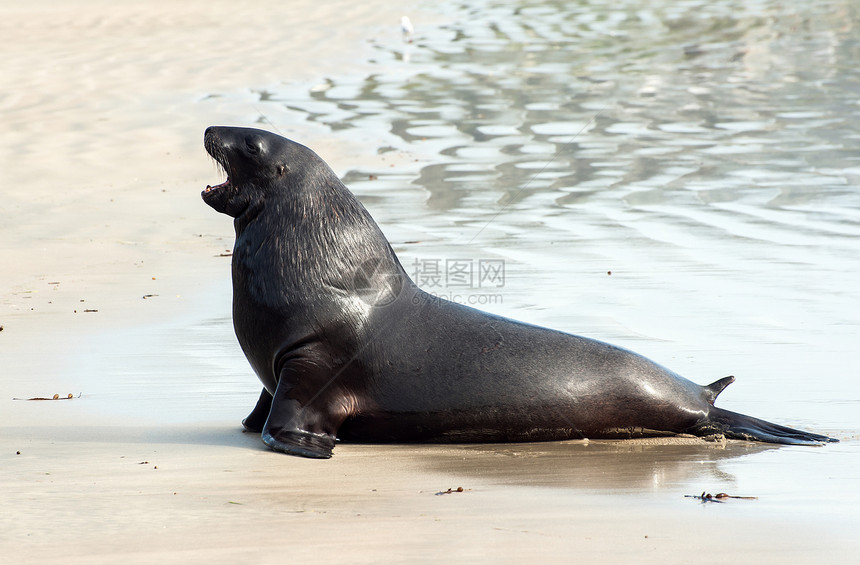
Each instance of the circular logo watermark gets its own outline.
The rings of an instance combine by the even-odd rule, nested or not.
[[[358,265],[353,274],[352,281],[354,290],[364,302],[375,307],[382,307],[392,304],[398,297],[404,285],[404,276],[389,260],[381,258],[373,258],[364,261]]]

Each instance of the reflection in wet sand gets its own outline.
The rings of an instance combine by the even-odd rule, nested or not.
[[[780,448],[763,444],[733,441],[725,443],[679,438],[662,438],[651,441],[580,441],[501,445],[459,446],[451,448],[432,446],[411,453],[424,461],[429,469],[469,480],[479,479],[483,482],[509,485],[553,487],[600,491],[640,491],[658,488],[676,488],[688,485],[709,484],[732,484],[735,476],[723,469],[723,463],[729,460],[748,456]]]

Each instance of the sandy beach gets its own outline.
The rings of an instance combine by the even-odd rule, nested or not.
[[[659,284],[631,284],[619,304],[644,302],[638,314],[604,314],[608,299],[592,299],[576,312],[557,307],[568,284],[593,297],[608,284],[601,251],[615,260],[637,253],[605,237],[580,265],[603,278],[573,284],[562,263],[540,290],[514,284],[534,276],[547,243],[527,244],[523,233],[553,228],[553,215],[536,220],[524,210],[522,229],[474,246],[473,253],[519,259],[525,267],[495,311],[546,325],[589,323],[605,339],[619,338],[686,371],[710,375],[726,360],[764,378],[734,385],[724,396],[730,408],[836,436],[842,443],[819,448],[784,448],[741,442],[716,443],[687,438],[652,441],[597,441],[504,445],[400,446],[338,445],[331,461],[312,461],[273,453],[238,424],[255,403],[260,387],[231,333],[229,268],[233,224],[201,203],[200,190],[223,179],[202,147],[203,130],[213,124],[263,126],[310,145],[341,175],[383,170],[393,176],[358,193],[404,257],[443,257],[447,237],[463,226],[433,211],[433,201],[412,182],[435,163],[433,142],[382,152],[393,128],[338,130],[319,120],[296,120],[293,105],[268,103],[269,94],[322,92],[341,76],[350,88],[380,71],[372,62],[390,51],[404,52],[399,17],[410,14],[420,36],[449,23],[450,12],[414,2],[272,2],[251,11],[229,2],[35,2],[0,6],[0,196],[0,548],[3,563],[279,563],[295,559],[324,563],[510,563],[526,561],[606,563],[859,563],[860,437],[854,369],[857,320],[856,261],[834,254],[834,275],[816,273],[805,316],[786,311],[796,296],[779,286],[762,312],[756,295],[741,295],[741,283],[726,285],[717,307],[693,290],[649,303]],[[705,503],[688,497],[704,491],[758,497]],[[816,379],[778,387],[782,372],[815,374]],[[857,228],[856,211],[834,224],[850,236]],[[375,205],[388,190],[404,195],[401,206]],[[854,190],[860,175],[856,164],[840,177]],[[808,220],[824,226],[830,207],[821,207]],[[833,298],[836,286],[845,291],[838,302],[816,302],[815,294]],[[789,258],[774,268],[794,281]],[[770,333],[753,341],[747,322]],[[855,194],[838,205],[857,211]],[[418,208],[436,224],[414,220]],[[431,244],[414,249],[406,243],[420,239]]]

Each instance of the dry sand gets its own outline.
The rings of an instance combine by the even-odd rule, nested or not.
[[[724,481],[747,455],[766,457],[772,448],[747,444],[582,442],[520,446],[339,446],[330,462],[311,461],[274,454],[237,427],[243,412],[224,409],[213,391],[208,419],[201,408],[177,415],[202,399],[158,380],[159,373],[190,374],[200,369],[169,347],[216,356],[219,347],[236,348],[227,336],[205,345],[188,331],[201,321],[229,315],[229,303],[212,304],[213,288],[223,290],[229,259],[218,256],[233,245],[231,223],[200,204],[199,189],[220,179],[202,149],[202,130],[212,123],[249,124],[259,119],[254,89],[289,82],[312,84],[328,75],[362,72],[371,40],[398,41],[400,14],[430,19],[410,2],[274,2],[251,10],[223,1],[123,3],[91,1],[77,3],[34,1],[0,6],[0,113],[0,187],[3,213],[0,247],[0,558],[5,563],[278,563],[292,560],[341,563],[400,562],[691,562],[846,562],[857,557],[852,528],[838,509],[822,520],[828,500],[787,505],[766,488],[771,477],[784,477],[783,464],[765,470],[756,486],[761,500],[705,505],[682,496]],[[341,170],[375,157],[371,148],[317,135],[313,147]],[[109,370],[73,371],[68,367],[79,358],[114,360]],[[249,409],[257,396],[250,372],[244,367],[247,389],[235,394]],[[62,401],[16,401],[11,398],[70,393],[83,396]],[[301,140],[310,124],[293,124],[289,133]]]

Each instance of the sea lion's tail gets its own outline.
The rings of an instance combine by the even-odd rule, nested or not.
[[[764,420],[718,408],[711,407],[707,420],[696,426],[695,435],[721,433],[727,438],[766,442],[779,444],[802,445],[819,445],[824,443],[837,442],[839,440],[830,437],[775,424]]]
[[[697,435],[723,434],[727,438],[782,444],[801,445],[819,445],[823,443],[838,442],[838,440],[827,436],[799,430],[765,421],[760,419],[719,408],[713,407],[714,402],[719,394],[736,379],[732,376],[728,376],[702,388],[706,400],[712,407],[709,411],[708,418],[696,425],[692,431]]]

